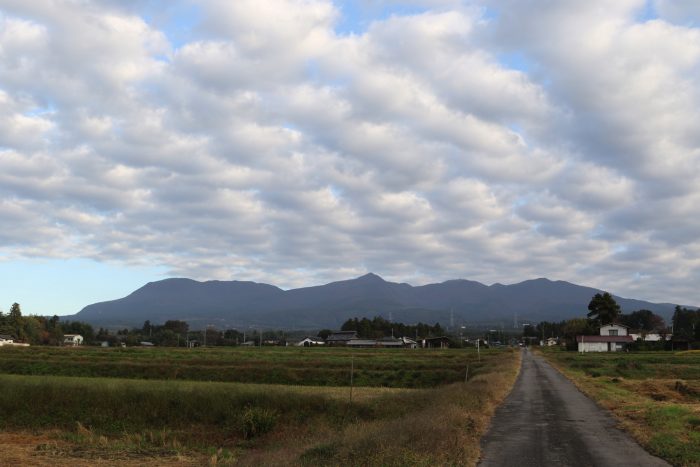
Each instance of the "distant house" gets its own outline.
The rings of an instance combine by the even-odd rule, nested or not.
[[[550,337],[543,341],[540,341],[540,345],[543,346],[556,346],[558,343],[558,339],[553,337]]]
[[[0,335],[0,346],[8,345],[12,345],[14,343],[14,339],[12,336],[6,335]]]
[[[73,346],[78,346],[82,345],[84,340],[82,335],[77,334],[65,334],[64,337],[64,345]]]
[[[302,346],[307,347],[321,345],[325,345],[325,341],[319,337],[306,337],[302,340],[295,344],[295,346]]]
[[[635,341],[639,339],[645,342],[657,342],[665,340],[670,340],[672,336],[668,335],[664,337],[657,332],[653,332],[644,334],[637,331],[638,332],[630,333],[629,334]]]
[[[358,339],[358,333],[355,331],[338,331],[330,334],[326,340],[327,345],[332,346],[346,346],[350,340],[354,339]]]
[[[625,325],[611,324],[600,327],[599,336],[584,336],[580,335],[576,338],[579,352],[613,352],[626,350],[634,340],[628,333],[628,329]]]

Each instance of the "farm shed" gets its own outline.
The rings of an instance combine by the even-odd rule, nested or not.
[[[361,339],[352,339],[347,342],[346,346],[354,348],[373,348],[379,346],[378,341],[374,339]]]
[[[73,346],[79,346],[83,344],[83,336],[78,334],[65,334],[64,337],[64,345]]]
[[[330,334],[326,340],[327,345],[332,346],[346,346],[351,339],[358,339],[357,331],[341,331]]]
[[[425,348],[441,348],[439,349],[449,348],[449,338],[445,336],[428,338],[422,340],[422,347]]]

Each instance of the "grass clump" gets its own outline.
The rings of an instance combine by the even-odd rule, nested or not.
[[[277,413],[273,410],[261,407],[251,406],[245,407],[241,416],[240,425],[241,431],[244,439],[248,439],[268,433],[273,429],[277,420]]]

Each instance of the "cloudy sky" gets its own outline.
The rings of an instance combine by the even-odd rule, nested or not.
[[[73,313],[91,302],[121,297],[147,282],[171,276],[264,281],[288,288],[353,277],[372,271],[392,280],[420,284],[455,278],[507,283],[544,276],[602,288],[624,296],[699,305],[700,301],[700,5],[696,0],[406,0],[204,0],[199,2],[142,0],[0,0],[0,310],[18,300],[26,313]]]

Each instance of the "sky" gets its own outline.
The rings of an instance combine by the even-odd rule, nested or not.
[[[627,297],[700,306],[700,4],[695,0],[410,0],[201,0],[58,0],[52,1],[0,0],[0,311],[19,301],[24,313],[71,315],[92,302],[121,298],[149,281],[178,276],[202,280],[253,280],[289,288],[320,284],[373,272],[389,280],[417,285],[458,278],[505,284],[544,276],[599,288]]]

